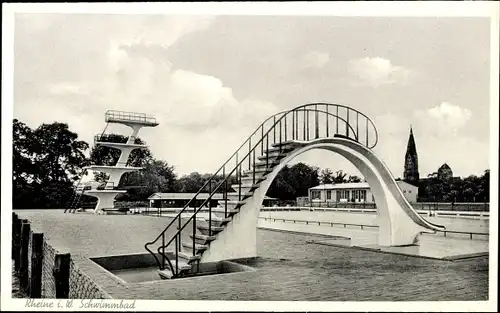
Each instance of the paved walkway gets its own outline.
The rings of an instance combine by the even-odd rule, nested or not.
[[[61,252],[68,251],[74,254],[79,254],[91,257],[117,254],[145,253],[144,244],[153,239],[166,227],[170,219],[138,215],[98,215],[83,213],[68,214],[60,210],[19,210],[15,212],[21,217],[30,220],[32,229],[36,231],[44,232],[44,238]]]

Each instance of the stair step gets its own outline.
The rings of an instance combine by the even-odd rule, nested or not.
[[[280,154],[270,155],[269,156],[263,155],[256,158],[259,160],[266,160],[266,158],[269,158],[269,161],[274,160],[276,160],[280,158],[286,157],[289,154],[285,153],[278,153]]]
[[[203,251],[207,249],[208,249],[208,245],[200,244],[195,244],[195,249],[196,247],[197,252]],[[184,242],[183,241],[182,246],[191,250],[192,252],[193,248],[193,244],[192,241],[190,242]]]
[[[233,215],[239,213],[239,208],[231,208],[228,206],[227,210],[227,214],[229,215]],[[226,213],[226,211],[224,207],[220,208],[212,208],[212,213],[217,213],[222,214]]]
[[[245,189],[259,188],[259,184],[252,184],[251,181],[247,183],[242,183],[241,186],[242,190]],[[230,186],[235,190],[238,190],[240,185],[238,184],[234,184]],[[253,176],[252,179],[253,181]],[[242,178],[243,180],[243,177]]]
[[[276,148],[281,146],[283,150],[283,147],[295,148],[296,147],[301,144],[300,143],[300,142],[294,140],[290,140],[288,141],[284,141],[280,143],[279,142],[277,143],[272,144],[271,147]]]
[[[210,227],[212,232],[219,232],[224,230],[224,227],[216,226],[211,225],[213,226]],[[209,230],[209,226],[207,225],[197,225],[197,228],[200,230],[204,230],[208,231]],[[208,224],[209,219],[207,218],[206,220]]]
[[[189,263],[193,261],[201,259],[201,255],[193,255],[192,253],[188,253],[184,252],[180,251],[182,252],[178,252],[178,257],[188,261],[187,262]]]
[[[241,191],[241,195],[238,190],[235,192],[227,193],[228,201],[237,201],[238,197],[241,196],[242,201],[245,197],[249,197],[253,195],[253,192],[245,192]],[[222,201],[220,202],[219,202],[222,206],[226,202]]]
[[[168,269],[163,269],[165,270],[159,270],[158,272],[159,276],[163,279],[172,279],[173,275],[172,271]]]
[[[243,174],[253,178],[253,173],[255,170],[255,174],[266,174],[272,172],[272,170],[273,169],[264,167],[265,168],[260,167],[258,168],[243,171]]]
[[[241,180],[242,184],[252,184],[253,180],[253,177],[252,177],[244,176],[246,177],[241,177]],[[255,180],[256,185],[261,182],[265,180],[267,178],[264,176],[257,176],[256,175]]]
[[[228,217],[226,218],[217,216],[216,214],[212,214],[211,219],[212,227],[221,227],[225,225],[231,221],[232,219]],[[204,221],[206,221],[208,225],[209,220],[208,218],[204,218]],[[240,210],[235,210],[238,211],[233,213],[235,214],[239,212],[239,211]],[[222,212],[214,212],[219,214]]]
[[[163,279],[170,279],[174,276],[170,268],[168,266],[166,269],[158,271],[159,276]],[[187,271],[191,269],[191,265],[190,265],[183,261],[179,260],[178,264],[179,266],[179,272]],[[175,260],[173,260],[172,264],[175,271]]]
[[[254,167],[258,168],[265,167],[273,167],[280,164],[280,161],[275,159],[271,160],[271,158],[267,163],[265,159],[265,157],[263,161],[255,162]]]
[[[216,239],[216,237],[214,236],[209,236],[200,234],[196,234],[195,233],[194,238],[199,240],[202,241],[206,242],[210,242]],[[193,235],[189,235],[189,236],[192,240],[193,236]]]
[[[215,207],[211,209],[212,213],[224,213],[226,209],[225,208],[224,203],[221,203],[221,207]],[[237,205],[228,203],[230,202],[231,201],[226,201],[228,202],[227,208],[227,212],[234,211],[237,213],[238,211],[239,213],[239,206],[237,208]],[[241,203],[240,205],[242,205],[246,202],[242,201],[233,201],[231,202],[236,202]]]
[[[212,223],[215,222],[222,224],[224,224],[229,222],[233,219],[229,218],[227,218],[219,217],[215,215],[213,215],[211,219],[212,219]]]
[[[245,201],[229,200],[228,201],[220,202],[220,205],[223,207],[225,203],[227,203],[228,207],[230,206],[233,207],[240,205],[242,205],[246,203]],[[211,208],[214,209],[216,208]],[[225,208],[223,208],[221,208],[223,209]]]
[[[264,155],[265,154],[280,152],[288,152],[296,148],[294,147],[296,146],[287,145],[283,145],[283,142],[280,149],[280,147],[279,143],[275,143],[277,144],[273,144],[272,147],[263,151]]]

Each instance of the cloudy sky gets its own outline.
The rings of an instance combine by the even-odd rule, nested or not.
[[[489,167],[489,120],[490,27],[488,18],[434,17],[398,18],[394,17],[264,16],[188,16],[154,15],[44,14],[17,14],[15,20],[14,116],[32,127],[55,121],[67,122],[72,130],[89,143],[104,127],[104,112],[109,109],[142,112],[155,116],[160,123],[159,127],[142,129],[140,135],[150,146],[155,157],[174,165],[178,174],[215,171],[264,119],[275,112],[316,101],[344,104],[364,112],[373,120],[379,132],[379,143],[375,149],[397,178],[402,175],[410,124],[413,128],[419,157],[421,176],[426,176],[446,161],[457,176],[480,174]],[[326,152],[310,151],[295,161],[356,173],[355,169],[340,157]],[[111,126],[108,131],[129,132],[127,127]]]

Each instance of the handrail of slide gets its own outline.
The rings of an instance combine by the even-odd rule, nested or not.
[[[300,138],[299,128],[302,124],[303,139],[308,141],[310,138],[310,112],[315,113],[314,120],[315,132],[314,137],[319,138],[320,129],[319,118],[320,113],[326,116],[326,137],[329,137],[329,117],[336,117],[336,131],[331,131],[332,135],[339,134],[339,120],[344,122],[345,126],[346,137],[350,137],[350,133],[352,133],[355,141],[359,142],[359,116],[365,117],[366,135],[366,140],[365,144],[367,148],[373,148],[378,141],[378,134],[375,126],[371,120],[364,114],[351,108],[342,105],[322,103],[312,103],[303,105],[288,111],[283,111],[272,116],[265,120],[232,155],[205,183],[195,195],[178,214],[174,217],[163,231],[152,241],[145,244],[145,249],[153,255],[161,269],[165,264],[157,259],[156,255],[148,247],[157,242],[162,237],[162,244],[158,248],[158,252],[165,261],[166,258],[174,274],[175,272],[170,262],[164,253],[164,248],[170,244],[176,239],[176,247],[180,242],[180,236],[182,231],[204,206],[211,200],[213,195],[225,184],[224,194],[227,194],[227,185],[229,177],[236,172],[236,179],[239,178],[241,186],[241,168],[244,162],[248,161],[248,168],[251,169],[251,156],[253,152],[253,162],[255,165],[255,153],[260,145],[261,156],[269,149],[269,141],[271,130],[273,133],[273,144],[277,143],[276,136],[277,130],[279,133],[279,144],[283,142],[282,133],[284,130],[285,142],[287,141],[287,131],[291,127],[287,127],[288,117],[291,117],[292,139]],[[181,215],[191,203],[207,186],[210,188],[209,195],[191,217],[181,225]],[[178,228],[176,233],[172,236],[168,242],[165,242],[165,233],[177,220]],[[222,170],[223,180],[212,190],[212,183]],[[370,145],[369,136],[369,123],[375,132],[375,142]],[[225,168],[235,157],[236,164],[229,173],[226,173]],[[237,154],[245,147],[248,142],[248,151],[240,161]],[[351,112],[356,115],[356,131],[349,121]],[[338,115],[340,107],[346,109],[346,119]],[[252,137],[260,132],[260,139],[252,146]],[[273,118],[273,124],[265,132],[264,125]],[[329,107],[335,107],[337,115],[329,112]],[[195,225],[193,225],[193,245],[194,243]],[[318,107],[324,106],[325,111],[318,110]],[[302,123],[298,123],[300,119],[299,114],[302,115]],[[264,150],[264,139],[266,139],[266,150]],[[225,206],[227,210],[227,197],[225,197]],[[253,175],[255,184],[255,168],[254,166]],[[209,218],[211,218],[211,208],[209,208]],[[241,187],[240,187],[239,199],[241,200]],[[211,225],[209,222],[209,234]],[[281,144],[278,149],[281,151]]]

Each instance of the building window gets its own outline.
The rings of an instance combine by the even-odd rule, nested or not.
[[[337,200],[339,201],[348,200],[349,198],[349,190],[340,190],[338,191],[337,192]]]
[[[354,202],[359,199],[360,194],[359,190],[353,190],[353,195],[351,200],[355,201]]]
[[[327,192],[327,198],[328,200],[332,199],[332,192],[333,191],[329,190]]]
[[[361,202],[366,201],[366,190],[353,190],[352,193],[352,198],[351,200],[355,202]]]
[[[361,190],[360,192],[360,196],[359,200],[363,202],[367,201],[366,200],[366,190]]]
[[[311,197],[313,200],[316,199],[320,199],[320,191],[316,190],[312,190],[314,191],[311,191]]]
[[[349,200],[349,190],[341,190],[336,192],[340,192],[340,199],[343,200]]]

